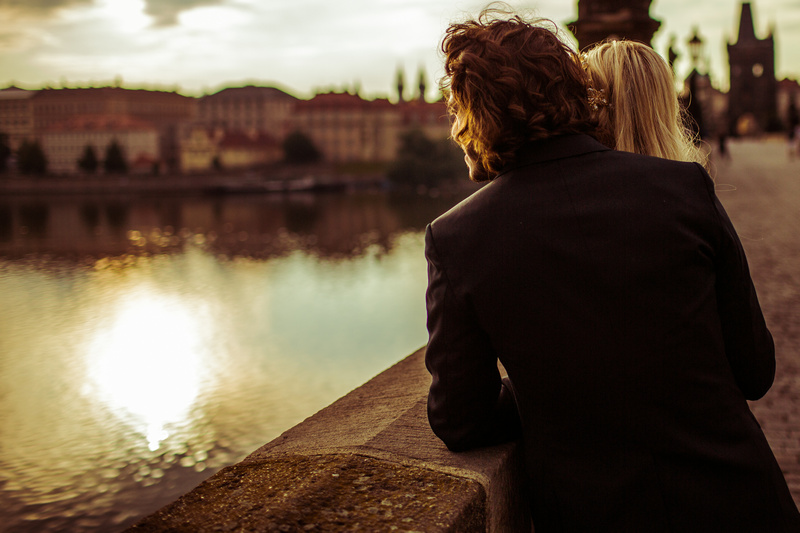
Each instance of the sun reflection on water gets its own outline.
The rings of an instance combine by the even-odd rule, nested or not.
[[[145,439],[151,452],[157,450],[161,442],[169,436],[168,427],[186,422],[203,385],[208,376],[204,374],[204,338],[211,324],[204,324],[202,307],[184,298],[159,292],[152,287],[145,285],[135,288],[121,298],[113,313],[108,327],[98,329],[90,345],[88,356],[90,380],[88,390],[93,393],[121,418],[130,420]]]
[[[324,260],[302,251],[267,259],[221,257],[194,245],[169,254],[108,256],[78,265],[0,261],[0,341],[0,500],[0,524],[10,523],[9,531],[115,531],[177,497],[223,466],[234,463],[424,343],[423,300],[425,278],[421,233],[396,236],[396,245],[387,253],[369,244],[359,257]],[[148,243],[159,236],[154,231],[147,231]]]

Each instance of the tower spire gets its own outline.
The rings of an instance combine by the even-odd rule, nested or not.
[[[404,75],[403,71],[402,66],[398,66],[396,77],[397,88],[398,94],[398,103],[404,102],[404,98],[403,94],[404,88]]]
[[[751,6],[750,2],[743,2],[742,5],[738,36],[738,42],[743,42],[755,40],[754,22],[753,21]]]

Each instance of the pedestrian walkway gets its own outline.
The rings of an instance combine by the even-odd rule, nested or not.
[[[712,159],[712,174],[715,178],[717,193],[735,226],[744,246],[761,305],[776,345],[777,370],[774,386],[764,398],[751,404],[752,411],[760,422],[785,475],[796,503],[800,507],[800,158],[789,159],[785,138],[759,140],[734,140],[728,143],[730,159]]]

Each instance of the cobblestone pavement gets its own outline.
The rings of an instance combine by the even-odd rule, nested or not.
[[[735,226],[744,246],[760,302],[776,344],[777,371],[774,385],[765,397],[751,404],[752,411],[760,422],[784,473],[796,503],[800,507],[800,157],[790,158],[785,139],[774,138],[761,140],[740,140],[729,143],[730,159],[712,158],[712,174],[715,178],[717,193]]]

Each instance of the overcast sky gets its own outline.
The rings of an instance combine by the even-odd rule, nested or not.
[[[449,22],[479,11],[487,2],[466,0],[201,0],[0,0],[0,88],[13,84],[26,88],[103,85],[122,79],[122,86],[173,89],[192,96],[246,83],[274,85],[300,97],[308,97],[321,90],[359,88],[363,97],[395,96],[395,78],[398,68],[404,69],[409,95],[421,67],[427,73],[429,97],[436,95],[435,82],[441,74],[438,44]],[[653,42],[655,49],[665,55],[671,34],[677,37],[680,73],[688,72],[689,59],[685,44],[696,25],[706,43],[712,78],[726,89],[728,80],[726,38],[735,41],[741,7],[741,0],[654,0],[650,14],[663,23]],[[775,28],[777,77],[800,78],[800,0],[752,0],[757,36],[764,37]],[[563,25],[577,17],[577,0],[510,0],[512,7],[530,9]]]

